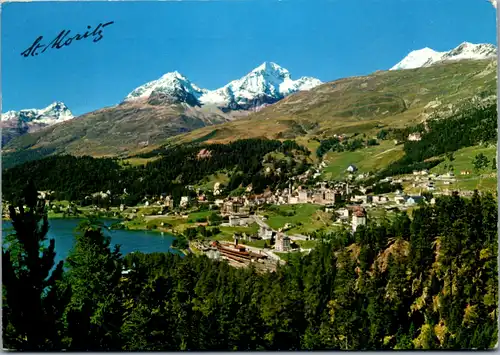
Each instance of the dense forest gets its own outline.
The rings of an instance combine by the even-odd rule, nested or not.
[[[159,151],[160,158],[150,162],[143,166],[132,166],[116,159],[107,158],[97,159],[92,157],[52,156],[41,160],[33,161],[5,170],[2,177],[3,193],[8,199],[12,199],[29,178],[33,177],[37,186],[42,190],[57,191],[56,197],[61,200],[79,201],[84,204],[84,197],[96,192],[109,190],[112,194],[121,196],[126,188],[127,194],[122,201],[118,200],[117,203],[124,202],[129,205],[134,205],[147,195],[171,194],[177,202],[182,195],[190,195],[185,186],[196,184],[205,177],[220,171],[227,171],[230,177],[229,188],[234,189],[241,185],[246,186],[252,184],[254,192],[261,192],[267,187],[285,186],[290,176],[302,173],[310,166],[306,161],[308,150],[293,141],[281,141],[261,139],[240,140],[227,144],[195,145],[187,145]],[[264,156],[271,152],[279,152],[290,157],[302,156],[302,159],[277,160],[274,164],[282,173],[266,175],[262,163]],[[198,155],[203,148],[210,152],[204,158]]]
[[[103,228],[95,220],[82,223],[64,269],[62,262],[51,272],[55,251],[54,241],[47,241],[47,218],[43,202],[36,200],[36,189],[29,184],[18,213],[13,206],[9,209],[14,229],[3,251],[3,339],[5,348],[24,350],[190,350],[429,349],[490,349],[497,343],[497,202],[492,196],[475,194],[472,199],[464,199],[456,195],[438,198],[434,205],[425,205],[414,211],[411,218],[402,212],[393,220],[385,220],[362,227],[353,235],[347,230],[330,234],[317,233],[319,244],[309,255],[291,255],[287,264],[270,273],[258,273],[252,268],[244,269],[232,268],[225,262],[192,255],[183,258],[173,254],[132,254],[122,257],[118,247],[112,248]]]
[[[30,148],[12,152],[2,152],[2,169],[7,169],[30,161],[42,159],[55,153],[55,148]]]

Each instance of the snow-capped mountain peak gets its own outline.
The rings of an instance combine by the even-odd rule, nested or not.
[[[297,80],[292,80],[290,72],[286,69],[273,62],[265,62],[260,65],[241,78],[233,81],[221,88],[207,93],[201,97],[200,101],[206,105],[214,105],[224,109],[235,110],[242,110],[255,109],[276,102],[289,95],[295,92],[303,90],[309,90],[316,86],[321,84],[321,81],[315,78],[303,77]]]
[[[273,62],[265,62],[251,71],[251,73],[263,74],[261,75],[271,76],[279,78],[290,78],[290,74],[288,70],[284,68]]]
[[[421,67],[425,64],[430,60],[437,60],[446,52],[438,52],[430,48],[426,47],[419,50],[415,50],[410,52],[405,58],[389,70],[407,69],[411,69]]]
[[[164,95],[173,97],[177,95],[185,96],[186,95],[193,96],[196,100],[205,92],[192,83],[187,78],[177,71],[173,71],[165,74],[163,76],[156,80],[151,81],[133,90],[125,99],[125,101],[132,101],[143,98],[150,98],[151,96]]]
[[[2,144],[5,145],[13,138],[27,133],[34,132],[43,128],[49,126],[69,120],[73,119],[74,117],[70,110],[63,102],[57,101],[42,109],[24,109],[17,111],[9,111],[1,115],[0,126],[2,129]]]
[[[449,51],[443,52],[439,52],[427,47],[419,50],[412,51],[401,61],[389,70],[410,69],[422,67],[427,67],[438,62],[447,61],[453,61],[471,59],[486,59],[495,57],[497,52],[496,46],[489,44],[475,44],[468,42],[464,42],[455,48]]]
[[[227,84],[219,89],[213,90],[202,89],[192,83],[178,72],[167,73],[157,80],[144,84],[133,91],[126,97],[125,101],[133,101],[144,97],[151,103],[164,101],[151,100],[155,95],[162,94],[171,98],[168,102],[171,103],[173,98],[177,102],[184,102],[192,106],[199,105],[217,106],[223,110],[245,110],[273,103],[292,93],[302,90],[309,90],[322,83],[317,78],[303,77],[297,80],[292,80],[288,70],[273,62],[264,62],[244,76]]]
[[[28,123],[32,122],[35,123],[48,125],[53,124],[71,119],[74,117],[68,107],[62,102],[57,101],[42,109],[23,109],[19,111],[9,111],[4,114],[2,114],[1,121],[6,121],[17,120],[21,122]]]
[[[58,118],[66,119],[71,118],[73,117],[71,112],[67,106],[62,102],[58,101],[57,101],[41,110],[39,110],[40,115],[53,117]]]
[[[489,44],[475,44],[468,42],[463,42],[458,46],[450,51],[444,54],[441,60],[450,60],[473,59],[484,59],[496,56],[497,49],[495,45]]]

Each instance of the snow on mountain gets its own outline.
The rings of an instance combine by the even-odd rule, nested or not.
[[[442,57],[445,52],[437,52],[430,48],[427,47],[419,50],[415,50],[411,52],[401,61],[389,70],[410,69],[421,67],[428,62],[432,60],[438,60]]]
[[[133,90],[125,99],[125,101],[133,101],[139,99],[148,99],[156,97],[159,98],[173,98],[190,103],[197,103],[199,99],[206,91],[199,88],[188,80],[188,79],[178,72],[174,71],[166,74],[160,78],[147,83]]]
[[[468,42],[464,42],[454,49],[444,54],[441,60],[452,60],[475,59],[484,59],[496,57],[497,53],[497,47],[491,44],[473,44]]]
[[[126,102],[134,101],[138,99],[146,99],[151,103],[156,103],[155,96],[170,99],[166,102],[183,102],[193,106],[216,106],[224,110],[245,110],[273,103],[295,92],[303,90],[309,90],[316,86],[322,84],[320,80],[309,77],[303,77],[293,81],[288,70],[272,62],[265,62],[243,77],[215,90],[201,89],[177,72],[166,74],[159,79],[150,82],[134,90],[125,98]]]
[[[73,118],[74,117],[70,110],[64,103],[57,101],[42,109],[23,109],[19,111],[9,111],[1,115],[1,121],[16,121],[27,124],[34,123],[38,124],[49,125],[65,121]]]
[[[61,102],[55,102],[45,108],[41,109],[25,109],[18,111],[9,111],[1,115],[0,120],[0,125],[2,132],[1,141],[3,146],[15,137],[39,130],[45,127],[72,119],[74,116],[65,104]]]
[[[464,42],[455,48],[446,52],[438,52],[428,48],[412,51],[401,61],[389,70],[412,69],[422,67],[427,67],[436,63],[446,61],[454,61],[470,59],[487,59],[496,57],[497,51],[496,45],[488,44],[473,44],[468,42]]]
[[[207,93],[201,97],[200,101],[205,105],[209,104],[232,109],[245,109],[273,103],[293,93],[303,90],[309,90],[314,87],[321,84],[321,81],[315,78],[303,77],[297,80],[292,80],[291,76],[288,70],[272,62],[265,62],[240,79],[233,81],[221,88]]]

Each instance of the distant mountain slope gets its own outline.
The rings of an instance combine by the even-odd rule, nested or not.
[[[335,134],[361,133],[374,134],[382,127],[401,127],[423,121],[437,110],[449,112],[457,102],[476,97],[480,100],[490,100],[496,98],[496,73],[497,63],[493,60],[466,60],[455,62],[444,62],[428,67],[397,71],[380,71],[368,76],[346,78],[323,84],[309,91],[295,94],[244,119],[201,129],[171,138],[171,142],[188,142],[208,137],[205,142],[225,142],[239,138],[262,137],[275,138],[326,137]]]
[[[307,77],[292,80],[289,71],[272,62],[265,62],[240,79],[233,81],[221,88],[213,91],[200,88],[178,72],[167,73],[157,80],[145,84],[133,90],[121,104],[85,114],[64,124],[49,127],[40,123],[35,129],[19,129],[17,124],[12,127],[14,133],[7,132],[3,151],[8,159],[22,161],[49,154],[68,152],[75,154],[106,155],[117,155],[162,143],[169,137],[203,127],[230,121],[247,115],[298,91],[310,89],[322,83],[318,79]],[[37,154],[24,152],[27,149],[35,150]],[[17,137],[29,132],[35,133],[24,137]],[[38,117],[39,113],[30,113],[30,117]],[[12,125],[14,120],[6,121]],[[14,113],[9,113],[10,117],[14,117]]]
[[[471,59],[478,60],[495,58],[497,54],[497,47],[491,44],[473,44],[468,42],[464,42],[452,50],[445,52],[438,52],[428,47],[410,52],[405,58],[390,69],[390,70],[411,69],[422,67],[426,67],[444,61],[454,61]]]
[[[288,70],[272,62],[266,62],[239,79],[233,81],[219,89],[213,90],[201,89],[181,74],[177,72],[167,73],[159,79],[147,83],[135,89],[125,98],[126,102],[141,100],[175,103],[183,102],[193,106],[214,106],[224,111],[257,109],[262,106],[273,103],[295,92],[310,89],[321,84],[320,80],[309,77],[303,77],[293,81]]]
[[[153,105],[135,102],[131,102],[112,107],[99,110],[77,117],[70,121],[48,127],[36,132],[19,137],[11,141],[4,148],[3,152],[7,154],[28,149],[50,149],[55,153],[70,153],[78,155],[86,154],[96,156],[104,156],[119,155],[132,149],[137,149],[163,141],[171,136],[202,127],[228,121],[229,117],[220,111],[197,109],[189,107],[185,104],[159,105]]]
[[[25,109],[18,111],[9,111],[1,115],[0,126],[2,130],[2,144],[6,144],[12,139],[16,137],[30,132],[34,132],[44,127],[63,122],[74,118],[73,114],[65,104],[61,102],[55,102],[43,109]]]

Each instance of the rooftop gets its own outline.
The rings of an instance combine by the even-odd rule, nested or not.
[[[365,213],[361,211],[356,211],[355,213],[354,211],[354,216],[359,217],[365,217]]]

